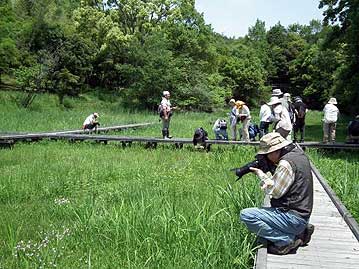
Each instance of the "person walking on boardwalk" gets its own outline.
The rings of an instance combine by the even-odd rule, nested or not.
[[[261,169],[251,167],[250,170],[260,178],[261,189],[272,198],[270,200],[271,207],[253,208],[249,208],[243,209],[240,213],[240,218],[250,231],[256,233],[260,238],[268,240],[268,252],[273,254],[284,255],[295,251],[298,247],[308,244],[314,231],[314,226],[308,222],[311,215],[313,206],[313,179],[309,160],[302,150],[298,149],[294,144],[286,140],[278,133],[273,132],[261,137],[258,155],[265,155],[267,162],[276,165],[273,175],[265,174]]]
[[[90,131],[94,130],[97,131],[97,126],[101,125],[100,124],[98,120],[99,116],[100,115],[96,112],[94,112],[86,118],[83,124],[82,129],[86,130],[90,130]]]
[[[307,110],[307,107],[300,97],[295,97],[294,100],[295,121],[293,126],[294,132],[294,142],[297,142],[297,133],[300,132],[300,142],[304,142],[305,130],[305,118]]]
[[[171,135],[170,137],[170,133],[169,129],[171,117],[173,113],[172,111],[175,109],[176,109],[176,107],[172,107],[169,98],[170,100],[170,92],[168,91],[163,91],[163,94],[161,102],[159,106],[159,113],[160,117],[162,120],[162,135],[164,139],[169,139],[173,137]]]
[[[259,132],[259,138],[263,137],[264,135],[268,133],[269,129],[269,126],[271,122],[270,117],[271,119],[271,108],[268,104],[263,101],[261,101],[261,104],[259,116],[260,121]]]
[[[289,114],[287,110],[282,104],[282,100],[279,98],[275,96],[273,96],[268,104],[272,109],[272,113],[271,120],[274,124],[274,130],[279,133],[286,139],[290,140],[290,133],[292,129],[292,125]]]
[[[248,128],[249,128],[250,120],[251,118],[249,109],[243,101],[236,101],[236,104],[235,102],[238,112],[238,118],[242,124],[241,135],[241,139],[246,142],[249,142],[250,140]]]
[[[236,102],[235,99],[230,99],[229,104],[231,108],[231,110],[229,114],[230,117],[229,120],[231,132],[231,137],[233,141],[237,140],[237,124],[238,110],[235,103]]]
[[[338,117],[339,111],[339,110],[336,106],[337,102],[336,98],[331,97],[325,106],[323,110],[324,114],[323,123],[323,142],[326,143],[331,142],[335,142],[336,134],[336,125]]]

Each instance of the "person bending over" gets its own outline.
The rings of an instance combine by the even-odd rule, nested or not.
[[[98,122],[99,114],[96,112],[88,116],[85,120],[82,127],[84,130],[88,130],[92,131],[93,130],[97,131],[97,127],[100,126],[100,123]]]

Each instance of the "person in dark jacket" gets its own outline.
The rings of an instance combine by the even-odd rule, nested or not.
[[[308,223],[311,215],[313,206],[313,181],[309,159],[305,154],[292,143],[286,140],[278,133],[273,132],[263,136],[260,141],[260,148],[258,154],[266,156],[267,161],[277,166],[273,175],[265,174],[261,169],[253,168],[249,169],[261,179],[261,188],[266,194],[271,196],[271,207],[255,208],[249,208],[243,209],[240,213],[240,220],[245,223],[249,230],[257,234],[259,237],[268,241],[268,252],[273,254],[284,255],[295,251],[298,247],[306,245],[310,241],[312,233],[314,232],[314,226]]]

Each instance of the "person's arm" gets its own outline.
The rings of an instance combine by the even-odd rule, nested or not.
[[[283,196],[287,192],[294,181],[294,173],[290,163],[284,160],[281,160],[278,165],[273,176],[269,176],[259,169],[255,168],[249,168],[260,178],[261,182],[260,184],[263,191],[264,190],[266,194],[271,195],[272,197],[277,199]]]

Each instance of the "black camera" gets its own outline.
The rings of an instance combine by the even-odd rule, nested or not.
[[[265,173],[267,173],[269,170],[272,174],[274,172],[275,168],[274,164],[271,163],[265,155],[258,154],[257,156],[256,154],[256,158],[254,161],[250,162],[243,166],[239,168],[230,169],[232,170],[230,171],[234,171],[236,175],[237,177],[238,175],[237,181],[243,177],[243,176],[252,171],[250,169],[251,167],[260,169]]]

